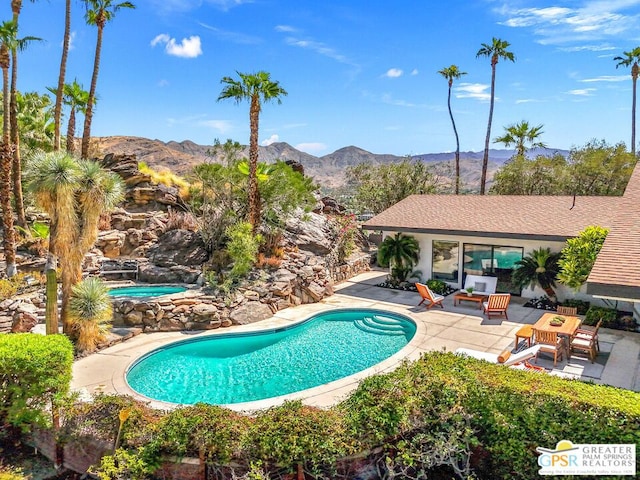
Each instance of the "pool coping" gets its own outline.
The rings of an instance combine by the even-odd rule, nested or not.
[[[277,313],[268,321],[241,326],[205,331],[200,337],[213,337],[217,335],[244,333],[257,333],[282,328],[290,328],[307,321],[312,317],[319,314],[332,311],[365,308],[396,313],[413,321],[416,326],[416,332],[408,344],[394,354],[382,361],[366,369],[349,376],[307,389],[278,396],[254,401],[217,405],[237,411],[253,411],[265,409],[282,403],[288,400],[304,400],[305,404],[320,407],[328,407],[347,397],[349,393],[356,389],[360,381],[365,378],[380,373],[390,371],[398,367],[410,354],[415,352],[426,336],[426,325],[399,309],[395,311],[389,308],[353,307],[334,307],[317,304],[308,304],[322,307],[313,313],[309,313],[296,319],[278,317]],[[132,360],[118,376],[118,390],[125,389],[127,394],[149,403],[152,407],[160,409],[174,409],[186,404],[166,402],[153,399],[139,393],[130,387],[126,379],[126,375],[129,370],[142,356],[150,353],[154,350],[180,340],[174,340],[154,348]]]

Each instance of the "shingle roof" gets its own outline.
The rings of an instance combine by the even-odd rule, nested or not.
[[[396,231],[469,235],[511,238],[533,238],[562,241],[568,238],[577,236],[581,230],[590,225],[595,225],[610,228],[623,197],[576,197],[568,196],[433,195],[412,195],[386,210],[364,223],[363,228],[371,230]]]
[[[616,212],[613,225],[605,241],[587,281],[587,292],[591,294],[640,300],[640,164],[638,164],[632,175]]]

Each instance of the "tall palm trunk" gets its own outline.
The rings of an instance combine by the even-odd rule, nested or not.
[[[449,79],[448,102],[448,108],[456,140],[455,165],[455,194],[458,195],[460,186],[460,154],[459,137],[454,119],[452,112],[451,105],[451,89],[453,81]]]
[[[66,145],[66,149],[69,154],[73,155],[75,151],[75,137],[76,119],[75,108],[72,106],[70,111],[67,132]]]
[[[91,125],[93,113],[93,107],[95,100],[97,81],[98,77],[104,24],[99,22],[97,26],[97,38],[93,71],[87,107],[85,113],[83,134],[81,148],[81,157],[86,160],[88,157],[91,132]]]
[[[8,277],[14,276],[17,272],[16,267],[15,244],[15,234],[13,220],[13,213],[11,203],[11,169],[13,156],[10,141],[10,128],[9,115],[4,114],[3,122],[2,148],[0,152],[0,204],[2,208],[3,236],[3,243],[6,266],[6,273]],[[9,73],[10,53],[7,46],[3,45],[0,49],[0,65],[2,69],[3,99],[3,111],[8,113],[10,108],[9,93]]]
[[[634,62],[632,69],[632,126],[631,147],[631,151],[635,158],[636,150],[636,92],[636,86],[640,68],[637,62]]]
[[[480,191],[481,196],[485,194],[485,187],[487,174],[489,151],[494,103],[494,96],[495,80],[497,57],[494,55],[491,63],[492,69],[490,106],[488,123],[487,132],[485,140],[485,144],[482,167]]]
[[[17,224],[24,229],[26,226],[26,220],[22,188],[22,171],[20,151],[19,131],[17,113],[17,83],[18,57],[16,48],[12,52],[11,80],[10,95],[10,136],[13,147],[12,176],[12,185],[13,189],[15,210],[17,217]]]
[[[258,138],[259,120],[260,104],[258,95],[254,95],[251,100],[250,113],[250,134],[249,157],[249,167],[248,190],[249,204],[249,219],[255,234],[260,224],[260,198],[258,188],[257,175],[258,153]]]
[[[17,114],[17,73],[18,69],[17,54],[17,48],[13,48],[12,53],[10,100],[10,128],[11,142],[13,146],[13,157],[12,180],[15,208],[17,216],[17,224],[24,229],[26,226],[26,222],[22,189],[20,149],[19,142],[19,136]],[[16,26],[16,32],[18,27],[18,22],[22,5],[22,0],[12,0],[11,5],[13,17],[12,19]]]
[[[65,25],[62,56],[61,60],[56,95],[54,115],[54,150],[56,151],[60,150],[61,142],[61,125],[62,105],[63,91],[66,73],[66,66],[70,41],[71,19],[71,0],[66,0],[65,17]]]

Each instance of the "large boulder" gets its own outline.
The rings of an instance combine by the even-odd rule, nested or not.
[[[272,311],[267,305],[256,301],[248,301],[238,307],[230,313],[229,317],[235,325],[241,325],[248,324],[267,319],[272,316]]]
[[[319,214],[311,212],[303,216],[292,216],[287,219],[285,235],[289,241],[296,245],[299,249],[311,252],[317,255],[325,255],[331,252],[333,244],[333,236],[331,232],[327,218]]]
[[[188,230],[177,229],[168,231],[159,237],[156,245],[149,249],[148,255],[150,262],[160,267],[185,266],[200,266],[208,260],[209,255],[199,234]]]

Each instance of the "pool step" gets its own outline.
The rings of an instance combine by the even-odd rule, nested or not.
[[[410,329],[402,320],[397,320],[392,318],[376,316],[371,317],[366,317],[354,320],[354,325],[361,330],[370,333],[381,335],[395,336],[406,335]]]

